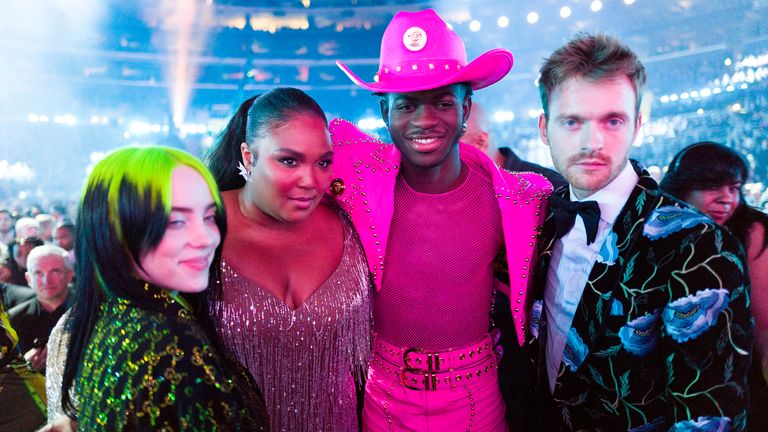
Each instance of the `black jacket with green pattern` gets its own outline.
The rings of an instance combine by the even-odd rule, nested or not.
[[[736,238],[699,211],[661,192],[657,184],[639,164],[632,161],[639,180],[601,247],[574,316],[552,394],[549,390],[545,359],[547,327],[543,297],[548,267],[555,242],[552,214],[545,221],[541,244],[543,248],[537,265],[536,298],[532,307],[531,336],[528,342],[537,368],[537,387],[541,430],[574,431],[744,430],[748,402],[746,372],[749,365],[754,325],[749,310],[749,281],[743,249]],[[567,198],[569,188],[561,188],[554,193]]]

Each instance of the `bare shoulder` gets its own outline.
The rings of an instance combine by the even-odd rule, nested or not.
[[[324,229],[333,232],[339,232],[342,228],[342,211],[334,204],[323,200],[318,206],[313,214],[313,222],[314,228]]]

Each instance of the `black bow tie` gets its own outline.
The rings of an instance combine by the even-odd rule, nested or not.
[[[600,217],[600,209],[597,201],[571,201],[552,194],[549,200],[549,204],[552,210],[553,214],[556,231],[556,237],[560,238],[566,234],[573,228],[577,214],[581,216],[585,226],[587,238],[587,244],[592,244],[596,238]]]

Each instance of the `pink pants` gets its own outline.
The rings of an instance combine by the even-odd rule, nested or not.
[[[363,416],[363,430],[372,432],[409,431],[460,431],[507,432],[508,427],[505,421],[505,408],[498,385],[498,374],[495,370],[451,386],[438,386],[438,390],[423,390],[406,387],[394,373],[386,371],[380,361],[373,360],[369,369],[365,393]]]

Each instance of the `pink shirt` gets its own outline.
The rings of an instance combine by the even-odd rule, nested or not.
[[[434,194],[419,193],[411,188],[401,176],[395,181],[394,210],[385,260],[382,288],[374,297],[374,329],[384,340],[399,346],[439,350],[468,345],[482,338],[488,331],[493,288],[493,261],[503,243],[503,233],[500,213],[488,174],[475,167],[468,167],[468,176],[460,186],[446,193]]]
[[[329,192],[335,195],[339,204],[349,214],[360,237],[376,289],[382,290],[382,279],[385,272],[385,256],[394,210],[394,192],[401,156],[397,148],[367,135],[345,120],[336,119],[330,122],[329,129],[334,146],[333,181]],[[499,169],[487,155],[472,146],[459,143],[459,153],[462,163],[477,168],[489,176],[501,215],[509,278],[509,291],[511,311],[518,342],[522,344],[525,339],[527,330],[530,276],[536,256],[536,239],[546,211],[546,201],[552,190],[551,184],[543,176],[532,173],[512,173]],[[445,319],[454,319],[453,314]]]

